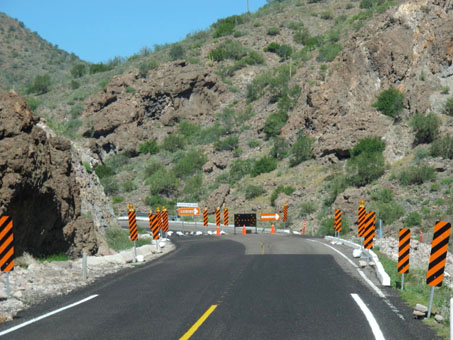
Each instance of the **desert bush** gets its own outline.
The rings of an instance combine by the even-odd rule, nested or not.
[[[175,60],[183,58],[185,53],[184,47],[180,44],[173,44],[171,48],[170,47],[169,55],[171,59],[171,60]]]
[[[303,202],[300,207],[299,215],[300,217],[304,217],[316,212],[317,208],[317,206],[316,202],[312,201],[306,201],[308,202]]]
[[[280,29],[277,27],[269,27],[267,31],[267,35],[274,36],[280,34]]]
[[[91,64],[89,67],[89,73],[92,74],[109,71],[114,68],[112,67],[114,66],[101,63],[97,63],[99,64]]]
[[[26,97],[25,99],[31,111],[33,112],[37,109],[40,104],[40,101],[36,98],[30,97]]]
[[[171,152],[175,152],[179,150],[183,150],[184,149],[185,143],[184,137],[178,134],[170,134],[165,137],[161,146],[163,149]]]
[[[428,115],[416,114],[411,120],[410,124],[415,133],[415,143],[417,144],[426,143],[430,143],[436,139],[439,133],[440,121],[434,113],[429,113]]]
[[[302,162],[312,158],[313,156],[313,148],[314,140],[308,136],[302,133],[300,133],[296,142],[292,145],[291,150],[290,166],[296,166]]]
[[[277,159],[281,160],[288,156],[289,147],[288,146],[288,142],[283,138],[277,137],[273,139],[273,146],[270,152],[270,156]]]
[[[44,75],[36,75],[31,86],[27,89],[27,93],[35,93],[39,95],[47,93],[50,90],[51,80],[50,76],[48,74]]]
[[[448,98],[444,105],[444,107],[443,112],[448,115],[453,116],[453,97],[449,97],[451,98]]]
[[[281,130],[284,126],[286,123],[288,119],[288,115],[284,112],[279,112],[281,113],[274,113],[268,116],[265,122],[264,130],[265,136],[266,134],[266,139],[271,139],[269,138],[275,137],[279,135]]]
[[[101,164],[95,168],[95,172],[97,176],[101,179],[111,176],[113,176],[115,173],[113,169],[105,164]]]
[[[276,169],[277,167],[277,160],[271,157],[263,157],[257,160],[256,160],[250,172],[251,176],[255,177],[263,173],[267,173],[272,171]]]
[[[253,185],[247,185],[245,189],[245,198],[248,199],[252,199],[257,197],[260,196],[266,192],[262,187]]]
[[[146,166],[144,172],[145,179],[149,178],[151,176],[157,171],[164,168],[163,164],[159,161],[155,160],[151,160]],[[149,184],[148,182],[147,184]]]
[[[194,138],[199,135],[201,128],[200,126],[192,123],[186,120],[182,120],[184,121],[181,121],[178,127],[178,130],[180,134],[190,139]]]
[[[294,33],[293,38],[294,42],[298,44],[305,44],[308,39],[310,38],[310,34],[308,30],[309,29],[303,28],[299,30],[298,30]]]
[[[221,19],[220,19],[215,23],[211,26],[215,29],[213,36],[215,38],[233,34],[236,26],[237,25],[243,24],[244,20],[242,16],[234,15],[229,17]]]
[[[400,172],[398,179],[399,183],[406,186],[409,185],[419,185],[432,180],[436,179],[436,173],[434,168],[426,165],[408,167]]]
[[[77,64],[72,67],[70,71],[71,75],[75,78],[79,78],[86,74],[86,66],[83,64]]]
[[[417,212],[412,212],[408,214],[404,221],[404,225],[407,227],[412,227],[421,225],[421,221],[422,219],[421,215]]]
[[[76,90],[76,89],[80,88],[80,84],[79,82],[75,80],[71,80],[70,87],[72,90]]]
[[[322,62],[330,62],[334,60],[337,55],[341,52],[342,48],[343,48],[341,44],[335,43],[330,43],[320,47],[319,52],[317,59],[317,61]]]
[[[391,189],[384,188],[382,189],[373,191],[370,195],[372,202],[370,206],[371,210],[376,212],[377,218],[382,220],[386,224],[390,224],[397,220],[405,214],[405,210],[403,206],[398,203],[394,201],[393,193]]]
[[[447,135],[442,138],[435,140],[431,145],[431,147],[430,152],[433,157],[441,157],[445,159],[453,159],[453,138]]]
[[[145,142],[144,142],[139,145],[139,153],[142,154],[149,154],[151,155],[156,154],[159,152],[159,148],[156,140],[149,140]]]
[[[110,176],[111,177],[106,177],[100,178],[100,182],[104,189],[105,194],[109,196],[112,195],[119,193],[119,189],[117,181],[112,177]]]
[[[348,183],[347,177],[346,175],[336,174],[330,181],[326,182],[325,189],[327,192],[327,196],[324,200],[324,202],[323,202],[325,206],[329,206],[333,204],[336,199],[337,196],[341,193],[349,186]]]
[[[193,149],[193,150],[188,151],[186,155],[178,160],[175,165],[173,169],[174,174],[179,178],[183,178],[192,175],[198,171],[201,170],[202,166],[207,162],[207,158],[201,150],[197,150]]]
[[[121,192],[131,192],[137,189],[137,184],[132,180],[125,180],[127,181],[123,181],[120,185],[120,188]]]
[[[385,162],[383,154],[385,147],[385,143],[380,137],[368,137],[359,141],[359,143],[350,150],[351,158],[347,160],[348,176],[348,182],[353,185],[358,186],[369,184],[374,180],[382,176],[385,170]]]
[[[179,185],[179,182],[174,173],[163,168],[161,168],[155,172],[151,175],[148,181],[150,185],[150,191],[151,195],[155,195],[160,194],[167,195],[167,196],[176,191]]]
[[[251,160],[245,160],[237,159],[232,162],[232,163],[229,170],[229,176],[230,182],[234,183],[235,182],[240,180],[245,176],[250,173],[252,168],[252,164]]]
[[[203,179],[202,174],[199,172],[192,176],[185,182],[185,183],[183,191],[185,201],[186,200],[192,202],[197,202],[201,200],[204,193]]]
[[[222,61],[226,59],[239,60],[247,55],[247,49],[239,42],[228,39],[217,47],[215,49],[211,50],[208,57],[215,61]]]
[[[395,119],[396,121],[399,117],[399,115],[403,109],[403,102],[404,98],[403,94],[399,91],[395,89],[387,89],[380,93],[376,101],[373,105],[376,109],[382,113]]]
[[[288,186],[279,185],[272,193],[270,199],[271,206],[275,207],[275,201],[280,193],[284,193],[287,195],[291,195],[295,190],[295,188]]]
[[[230,136],[223,139],[220,139],[215,142],[214,145],[215,150],[220,151],[230,151],[235,150],[238,146],[238,141],[239,141],[237,136]]]
[[[158,62],[154,59],[153,59],[149,61],[145,61],[141,63],[140,64],[138,68],[139,74],[141,77],[146,78],[147,75],[149,71],[158,67]]]

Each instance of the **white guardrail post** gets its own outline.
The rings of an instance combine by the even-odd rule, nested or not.
[[[450,340],[453,340],[453,298],[451,298],[450,301]]]

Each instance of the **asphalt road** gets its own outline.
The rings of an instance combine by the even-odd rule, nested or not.
[[[95,284],[64,297],[55,298],[21,313],[19,319],[0,325],[0,332],[95,294],[99,295],[86,302],[48,317],[4,335],[4,339],[110,339],[179,339],[198,322],[199,326],[190,339],[376,339],[368,320],[351,295],[356,293],[372,313],[385,339],[435,339],[435,334],[421,322],[411,318],[411,312],[390,289],[382,290],[405,320],[401,319],[362,279],[355,268],[335,252],[324,245],[302,237],[273,235],[232,235],[219,237],[210,236],[192,237],[177,240],[177,250],[155,261],[103,278]],[[217,306],[204,322],[198,321],[212,305]]]

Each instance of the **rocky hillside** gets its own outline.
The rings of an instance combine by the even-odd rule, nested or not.
[[[393,231],[402,224],[429,232],[436,219],[452,219],[453,199],[451,195],[453,147],[451,143],[453,103],[450,90],[453,86],[452,4],[448,1],[407,1],[402,3],[367,0],[357,2],[285,0],[272,2],[255,13],[229,17],[214,23],[209,30],[191,34],[177,44],[146,49],[124,61],[93,74],[85,73],[38,97],[40,104],[36,111],[56,133],[72,139],[86,171],[96,173],[117,214],[124,212],[129,202],[143,212],[164,204],[173,212],[176,201],[195,201],[208,206],[211,212],[218,206],[227,205],[231,212],[263,212],[280,211],[284,201],[288,201],[290,222],[293,228],[300,229],[306,220],[312,232],[331,232],[332,210],[340,207],[345,213],[345,230],[355,222],[358,201],[363,199]],[[71,88],[72,81],[79,83],[79,88]]]
[[[0,74],[0,88],[7,89],[14,88],[17,90],[30,86],[36,76],[51,75],[55,83],[68,75],[70,69],[75,65],[83,62],[74,54],[70,54],[65,51],[60,49],[41,38],[37,32],[31,32],[23,23],[9,17],[5,13],[0,13],[0,66],[2,71]]]
[[[10,216],[14,224],[15,254],[20,255],[25,251],[35,256],[45,256],[63,252],[73,256],[79,256],[83,251],[93,254],[106,245],[102,229],[95,225],[91,217],[81,215],[83,197],[77,176],[77,170],[74,166],[70,140],[60,137],[54,137],[46,133],[44,125],[29,110],[23,98],[12,92],[0,92],[0,195],[1,199],[0,214]]]

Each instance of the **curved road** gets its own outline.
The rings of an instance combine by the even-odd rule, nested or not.
[[[421,322],[411,318],[411,310],[402,303],[393,290],[380,288],[397,311],[393,310],[363,279],[351,264],[319,239],[312,239],[282,235],[254,235],[206,236],[177,239],[177,250],[157,260],[101,279],[93,285],[63,297],[56,298],[21,313],[19,319],[0,325],[0,334],[15,326],[92,295],[98,295],[90,300],[3,335],[4,339],[157,339],[188,339],[192,330],[191,339],[410,339],[436,339],[434,333]]]

